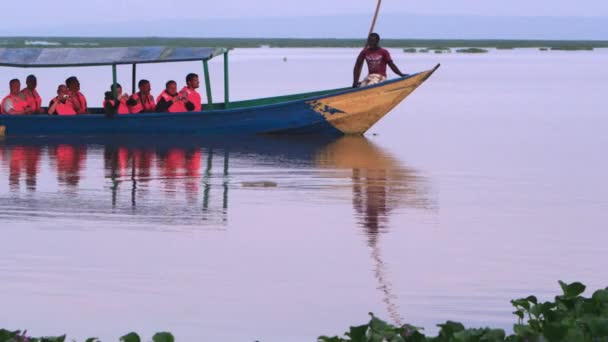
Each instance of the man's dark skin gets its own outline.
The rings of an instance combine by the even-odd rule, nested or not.
[[[354,68],[353,75],[353,88],[358,87],[360,83],[359,80],[365,59],[361,55],[357,60]],[[367,47],[371,50],[376,50],[380,49],[379,43],[380,39],[379,35],[373,33],[369,35],[367,42]],[[403,74],[395,64],[392,60],[388,65],[394,73],[402,77],[408,76],[407,74]]]

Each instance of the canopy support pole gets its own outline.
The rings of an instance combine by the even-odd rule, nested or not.
[[[213,105],[211,90],[210,78],[209,73],[208,62],[207,60],[203,60],[204,76],[205,80],[206,92],[208,103],[208,105]]]
[[[131,94],[135,94],[136,88],[136,64],[132,64],[132,90]]]
[[[112,91],[114,99],[115,100],[119,99],[118,98],[117,89],[117,68],[116,64],[112,64],[112,76],[113,78]]]
[[[229,69],[228,56],[228,52],[227,50],[224,54],[224,103],[226,110],[229,106]]]

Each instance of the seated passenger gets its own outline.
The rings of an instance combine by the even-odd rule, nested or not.
[[[177,85],[175,81],[171,80],[166,83],[166,89],[158,96],[157,100],[156,111],[159,112],[168,112],[173,113],[182,112],[193,111],[195,107],[193,103],[188,100],[186,94],[182,94],[177,92]]]
[[[58,86],[57,92],[58,96],[54,98],[50,101],[48,112],[49,115],[76,115],[75,105],[77,102],[76,98],[71,97],[67,86],[62,84]]]
[[[151,86],[149,80],[141,79],[138,84],[139,92],[132,94],[131,98],[126,102],[129,107],[130,113],[135,113],[155,112],[156,108],[156,104],[153,96],[150,94],[151,90]]]
[[[0,109],[2,114],[20,115],[27,114],[31,114],[32,110],[28,104],[26,100],[20,97],[20,81],[17,79],[12,79],[9,83],[10,93],[2,100]]]
[[[186,85],[181,92],[187,95],[188,100],[194,104],[194,111],[202,111],[202,101],[200,95],[196,89],[199,88],[199,79],[198,75],[194,73],[191,73],[186,76]]]
[[[105,113],[111,116],[115,114],[131,114],[127,105],[127,101],[129,98],[128,94],[123,94],[121,85],[117,83],[116,86],[116,94],[118,101],[114,101],[114,95],[113,91],[106,92],[104,98],[103,106]],[[113,89],[114,84],[109,88]]]
[[[84,114],[88,113],[87,101],[84,95],[80,91],[80,85],[79,80],[74,76],[67,78],[65,83],[68,88],[70,93],[69,95],[75,99],[74,106],[77,114]]]
[[[22,89],[20,93],[20,97],[26,100],[31,109],[33,114],[38,114],[42,113],[41,106],[41,102],[42,102],[41,98],[36,89],[37,87],[37,78],[33,75],[29,75],[26,79],[26,88]]]

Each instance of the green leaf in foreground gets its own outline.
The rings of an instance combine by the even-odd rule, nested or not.
[[[120,338],[120,342],[141,342],[141,340],[138,334],[134,332],[131,332],[121,337]]]
[[[575,282],[571,284],[567,284],[561,281],[559,281],[559,283],[561,287],[563,292],[563,296],[566,298],[572,298],[576,297],[580,295],[584,292],[586,287],[582,283],[578,282]]]
[[[175,341],[174,337],[171,333],[167,332],[158,332],[152,337],[153,342],[173,342]]]
[[[350,338],[352,342],[366,342],[366,334],[369,327],[370,326],[366,324],[366,325],[357,326],[353,327],[350,327],[350,331],[346,334]]]

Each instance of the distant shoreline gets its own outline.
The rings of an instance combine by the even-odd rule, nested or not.
[[[159,45],[181,47],[213,47],[246,48],[270,47],[277,48],[361,48],[364,44],[364,39],[313,39],[259,38],[170,38],[148,37],[115,38],[103,37],[0,37],[0,47],[83,47],[119,47],[142,46],[154,46]],[[432,51],[433,47],[452,48],[492,48],[503,49],[526,48],[544,48],[556,50],[591,50],[595,48],[608,48],[608,41],[580,40],[495,40],[491,39],[469,40],[439,39],[382,39],[382,46],[392,48],[428,48]]]

